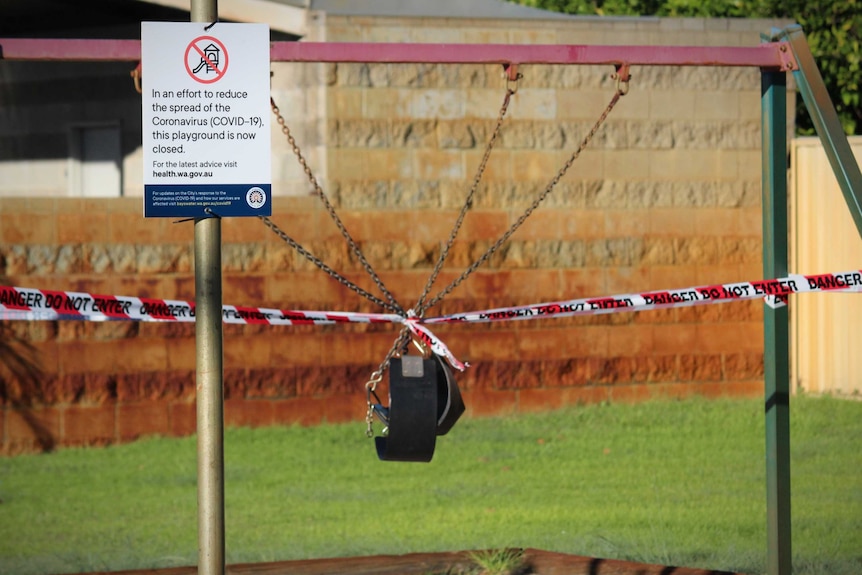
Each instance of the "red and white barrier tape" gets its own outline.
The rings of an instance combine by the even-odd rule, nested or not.
[[[194,302],[93,294],[81,292],[65,292],[6,286],[0,286],[0,320],[77,320],[98,321],[125,320],[155,322],[195,322],[195,307]],[[406,325],[413,335],[431,347],[433,352],[447,359],[453,367],[463,371],[467,366],[456,358],[444,343],[426,327],[419,325],[421,319],[413,317],[405,318],[396,314],[286,310],[224,305],[222,309],[223,322],[229,324],[303,325],[330,325],[340,323],[389,323]]]
[[[619,295],[597,298],[587,298],[493,309],[424,319],[423,323],[431,324],[461,322],[483,322],[561,317],[643,311],[676,307],[682,307],[763,298],[769,307],[778,308],[786,305],[788,295],[795,293],[816,292],[862,292],[862,270],[853,271],[818,275],[795,275],[769,280],[700,286],[680,289]]]
[[[195,303],[187,301],[91,294],[82,292],[65,292],[6,286],[0,286],[0,319],[44,320],[75,319],[92,321],[127,320],[154,322],[172,321],[181,322],[195,322]],[[234,306],[225,305],[222,312],[224,322],[230,324],[307,325],[329,325],[339,323],[404,323],[404,318],[395,314],[369,314],[346,312],[317,312]]]
[[[428,318],[404,317],[396,314],[310,311],[233,306],[223,306],[223,322],[230,324],[306,325],[328,325],[340,323],[389,323],[406,325],[413,335],[431,347],[432,351],[448,359],[455,368],[462,370],[467,366],[455,358],[446,345],[430,331],[426,324],[517,320],[628,312],[719,303],[762,298],[772,307],[785,306],[788,294],[810,292],[862,292],[862,270],[815,275],[793,275],[777,279],[693,287],[671,290],[533,304]],[[195,307],[193,302],[46,290],[6,286],[0,286],[0,320],[50,320],[71,319],[93,321],[126,320],[154,322],[195,322]]]

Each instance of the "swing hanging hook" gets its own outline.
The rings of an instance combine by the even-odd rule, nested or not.
[[[628,64],[615,64],[616,72],[610,76],[612,79],[616,80],[616,84],[617,92],[621,95],[626,95],[629,90],[630,70]]]
[[[518,65],[510,63],[508,64],[503,64],[504,71],[504,75],[506,78],[506,85],[507,91],[511,94],[516,94],[518,87],[518,82],[523,78],[522,74],[518,72]]]
[[[411,339],[412,343],[419,353],[424,359],[428,359],[432,356],[432,351],[430,347],[423,341],[418,338],[418,337],[411,333]]]
[[[410,329],[410,340],[419,353],[424,359],[428,359],[431,357],[432,351],[428,343],[419,338],[416,332]],[[406,315],[407,319],[418,319],[419,317],[413,308],[407,310]],[[401,353],[406,353],[407,348],[406,344]]]
[[[129,73],[133,81],[134,87],[137,93],[141,94],[142,92],[141,84],[142,74],[142,64],[140,61],[137,66]]]

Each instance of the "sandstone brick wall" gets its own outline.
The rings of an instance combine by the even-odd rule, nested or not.
[[[491,261],[429,313],[433,315],[508,305],[761,278],[759,77],[756,69],[634,68],[630,91],[546,201]],[[274,64],[273,92],[309,162],[369,260],[405,308],[414,304],[466,195],[503,97],[505,82],[496,66]],[[635,400],[653,396],[760,394],[763,385],[761,303],[748,303],[569,319],[439,327],[435,331],[470,368],[458,377],[471,415],[537,410],[582,402]],[[6,326],[34,346],[42,373],[35,382],[4,380],[0,390],[2,450],[8,453],[54,445],[102,444],[151,434],[180,435],[194,432],[194,326],[128,323],[22,322]],[[0,273],[14,286],[150,297],[194,299],[192,224],[141,218],[140,197],[99,200],[64,198],[0,198]],[[364,416],[364,384],[397,335],[393,326],[272,327],[225,326],[225,415],[229,425],[260,425],[359,420]],[[512,224],[568,158],[612,96],[611,68],[526,66],[497,147],[434,293],[452,280]],[[530,30],[491,21],[422,21],[321,17],[317,39],[384,41],[751,44],[775,22],[640,19],[531,24]],[[223,221],[224,303],[301,309],[378,311],[299,257],[255,218]],[[274,127],[274,222],[337,270],[376,293],[310,188],[284,139]]]
[[[654,395],[758,393],[762,372],[760,311],[757,302],[703,308],[587,318],[448,327],[435,330],[458,356],[474,365],[459,378],[472,415],[550,408],[580,401],[624,400]],[[127,440],[147,434],[183,435],[194,431],[194,333],[192,324],[46,322],[6,324],[35,347],[43,374],[35,388],[4,382],[2,401],[4,451],[31,449],[42,442],[75,445]],[[559,207],[538,215],[486,269],[476,273],[434,312],[466,311],[502,305],[698,283],[721,271],[732,277],[757,274],[759,250],[755,231],[729,238],[720,230],[694,237],[689,233],[648,232],[639,238],[621,238],[606,229],[606,211],[581,194],[581,207]],[[3,273],[13,285],[108,294],[193,299],[192,224],[140,218],[139,201],[7,200],[0,201],[0,231],[4,242]],[[297,327],[225,326],[225,388],[227,424],[242,425],[355,420],[363,416],[363,384],[389,348],[395,334],[394,327]],[[224,221],[224,303],[320,310],[373,310],[297,256],[255,219]],[[402,302],[415,298],[429,272],[429,261],[439,248],[439,236],[452,220],[452,209],[349,210],[341,215],[388,286]],[[274,220],[315,252],[371,290],[325,213],[309,197],[278,200]],[[446,282],[513,217],[511,210],[477,204],[440,282]],[[755,220],[756,208],[729,207],[706,210],[721,220]],[[600,221],[549,237],[548,226],[566,230],[570,221],[587,222]],[[650,209],[640,215],[648,224]]]

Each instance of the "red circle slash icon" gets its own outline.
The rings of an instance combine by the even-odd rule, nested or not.
[[[227,70],[228,64],[228,53],[223,43],[215,37],[209,36],[201,36],[193,40],[187,47],[185,51],[185,67],[190,76],[198,82],[205,84],[215,83],[223,77]]]

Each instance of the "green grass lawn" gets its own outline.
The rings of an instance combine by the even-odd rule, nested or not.
[[[439,442],[432,464],[380,463],[362,425],[227,430],[225,439],[227,563],[428,551],[529,547],[591,556],[757,573],[764,573],[766,547],[764,425],[762,400],[686,400],[580,407],[542,415],[463,420]],[[193,565],[197,561],[196,439],[152,439],[104,449],[69,449],[50,454],[0,459],[0,573],[35,574]],[[801,396],[791,398],[794,574],[862,574],[862,402]]]

